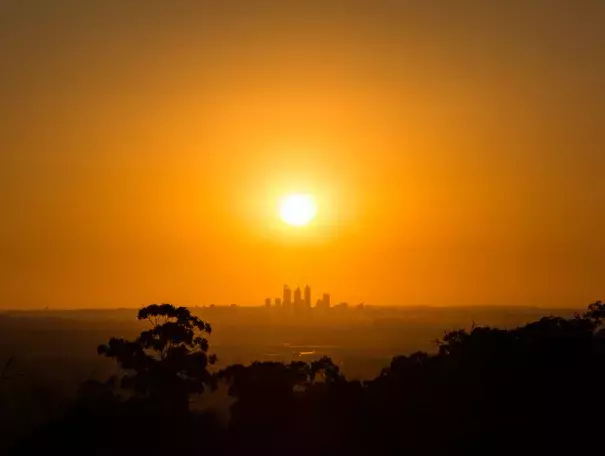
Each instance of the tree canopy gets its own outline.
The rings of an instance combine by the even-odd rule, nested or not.
[[[141,333],[139,337],[132,341],[121,338],[111,338],[107,343],[98,347],[98,354],[115,359],[124,372],[119,379],[119,387],[136,395],[151,398],[164,403],[187,408],[189,394],[200,393],[213,384],[213,378],[207,367],[215,362],[215,356],[208,354],[209,343],[205,336],[210,334],[212,330],[210,325],[192,314],[187,308],[164,304],[158,305],[154,304],[141,309],[138,313],[138,320],[148,320],[151,327]]]

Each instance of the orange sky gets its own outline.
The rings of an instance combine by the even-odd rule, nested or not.
[[[605,7],[597,2],[522,1],[488,2],[360,1],[253,2],[149,1],[0,1],[0,273],[0,308],[134,306],[163,301],[178,304],[261,304],[266,296],[279,296],[282,284],[311,284],[316,292],[331,291],[335,301],[401,305],[507,304],[580,307],[605,296],[605,85]],[[321,204],[314,226],[295,230],[279,223],[275,205],[279,197],[295,190],[313,193]]]

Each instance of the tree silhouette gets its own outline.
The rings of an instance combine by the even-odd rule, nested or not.
[[[318,360],[310,362],[310,382],[314,383],[318,374],[323,380],[327,387],[337,383],[345,382],[346,380],[340,370],[339,366],[334,364],[331,358],[326,356],[324,356]]]
[[[584,319],[589,321],[594,325],[593,330],[597,330],[601,325],[602,322],[605,318],[605,304],[601,301],[597,301],[594,303],[589,305],[588,310],[584,315]],[[581,320],[581,317],[576,317],[577,319],[580,318]]]
[[[154,304],[141,309],[138,313],[138,320],[148,320],[152,328],[142,332],[136,340],[130,341],[120,338],[111,338],[107,344],[98,346],[98,354],[115,359],[120,367],[126,371],[119,380],[119,386],[137,396],[150,399],[175,410],[187,411],[189,406],[189,394],[202,393],[207,385],[213,385],[213,378],[207,369],[209,364],[213,364],[217,358],[213,355],[208,356],[208,342],[204,335],[212,333],[210,325],[190,313],[187,308],[164,304],[158,305]]]
[[[184,309],[168,305],[150,306],[139,311],[139,320],[148,320],[152,326],[134,341],[112,339],[98,351],[114,359],[127,371],[120,383],[136,395],[155,400],[119,401],[111,393],[111,383],[89,382],[82,386],[82,395],[93,399],[93,406],[76,407],[55,427],[46,427],[46,433],[27,441],[47,449],[51,438],[59,444],[73,444],[75,434],[83,450],[92,441],[108,450],[105,454],[174,454],[187,451],[189,455],[213,452],[228,455],[253,454],[323,455],[344,454],[420,454],[424,455],[461,454],[592,454],[599,448],[603,422],[599,415],[605,406],[605,398],[598,389],[605,381],[605,306],[601,301],[590,305],[585,313],[569,318],[548,316],[516,328],[504,329],[478,326],[446,332],[434,353],[417,352],[395,357],[376,379],[368,381],[347,381],[328,356],[312,362],[255,362],[248,366],[232,365],[211,376],[205,368],[212,362],[204,336],[211,328]],[[231,419],[227,428],[222,430],[212,416],[188,410],[188,395],[218,380],[225,381],[234,400],[230,408]],[[141,439],[154,426],[171,439]],[[173,408],[158,410],[156,400]],[[106,439],[95,440],[102,428]],[[22,454],[35,454],[29,446]]]
[[[605,380],[605,335],[602,325],[605,320],[605,306],[599,301],[589,306],[587,312],[572,318],[546,317],[513,329],[500,329],[473,325],[469,330],[449,331],[438,344],[439,351],[435,354],[419,353],[395,357],[378,378],[368,383],[366,394],[369,406],[368,435],[373,437],[373,441],[388,442],[388,448],[418,454],[439,454],[455,448],[460,453],[494,452],[495,445],[501,453],[510,454],[521,448],[526,452],[545,454],[566,450],[578,454],[586,452],[593,443],[586,436],[598,434],[602,421],[593,418],[594,412],[605,406],[603,396],[584,393],[589,385],[601,385]],[[433,438],[436,428],[439,439]]]

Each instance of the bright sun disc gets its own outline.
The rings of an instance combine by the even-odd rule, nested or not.
[[[286,223],[293,226],[300,226],[307,225],[315,216],[317,212],[317,206],[312,196],[305,194],[294,194],[286,197],[281,200],[279,210],[281,219]]]

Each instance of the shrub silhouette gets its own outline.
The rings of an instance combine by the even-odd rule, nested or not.
[[[313,436],[324,437],[322,433],[317,434],[314,428],[318,422],[314,419],[320,415],[316,398],[325,397],[328,391],[332,392],[340,385],[348,383],[330,357],[324,357],[311,363],[296,361],[286,364],[278,362],[255,362],[248,366],[233,365],[217,373],[217,380],[226,382],[229,386],[229,394],[237,399],[231,408],[230,436],[228,440],[228,453],[239,454],[252,450],[272,453],[302,454],[318,450],[311,448],[319,442]]]

